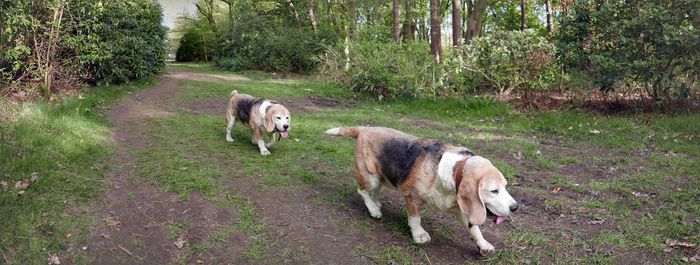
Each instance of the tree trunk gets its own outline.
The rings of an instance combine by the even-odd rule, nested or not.
[[[441,25],[440,4],[440,0],[430,0],[430,40],[431,52],[433,55],[434,59],[437,64],[440,64],[441,60]]]
[[[474,4],[468,19],[467,29],[467,33],[465,37],[465,43],[469,43],[472,38],[476,37],[480,34],[481,26],[487,5],[488,0],[477,0]]]
[[[551,0],[545,0],[546,14],[546,26],[548,34],[549,35],[551,36],[552,32],[552,15]]]
[[[227,4],[228,6],[228,15],[229,23],[233,23],[234,14],[235,0],[220,0],[223,2]]]
[[[520,19],[520,23],[521,25],[520,30],[523,31],[527,27],[526,22],[526,0],[521,0],[520,3],[521,14]]]
[[[216,24],[216,22],[214,18],[214,9],[215,5],[214,4],[214,0],[201,0],[194,4],[195,5],[199,13],[203,15],[207,20],[212,28],[213,32],[218,35],[218,28]],[[203,2],[206,5],[202,5]]]
[[[318,24],[316,16],[316,11],[317,7],[316,2],[315,0],[309,0],[308,2],[309,10],[310,11],[308,11],[311,24],[313,29],[315,33],[318,33]]]
[[[292,1],[293,0],[288,0],[289,4],[289,6],[291,10],[292,11],[295,18],[296,24],[297,22],[298,27],[301,27],[300,17],[298,12]]]
[[[452,17],[452,25],[453,33],[452,31],[453,37],[453,46],[460,49],[462,41],[461,38],[461,34],[462,28],[461,30],[462,9],[461,11],[462,5],[460,0],[453,0],[453,5],[452,3],[453,8]]]
[[[416,23],[413,14],[413,4],[411,0],[404,0],[404,11],[403,34],[403,38],[404,42],[408,42],[414,40],[415,36],[416,27]]]
[[[564,0],[562,2],[561,0],[562,12],[562,13],[564,17],[568,17],[568,1]]]
[[[348,0],[349,4],[348,13],[348,18],[349,28],[348,32],[350,39],[350,40],[355,41],[357,37],[357,23],[356,4],[356,0]]]
[[[394,39],[398,44],[400,41],[400,27],[399,6],[399,0],[393,0],[393,7],[392,5],[393,13],[393,35]]]

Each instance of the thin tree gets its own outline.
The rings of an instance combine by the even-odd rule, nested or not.
[[[414,40],[415,32],[417,28],[415,19],[413,15],[413,0],[404,0],[404,10],[403,33],[403,40],[406,42]]]
[[[434,59],[437,64],[441,64],[441,25],[440,4],[440,0],[430,0],[430,40],[431,52],[433,55]]]
[[[521,12],[520,20],[521,28],[520,26],[521,31],[525,29],[527,27],[526,22],[526,0],[521,0],[520,2],[520,6]]]
[[[453,0],[452,3],[453,10],[452,15],[452,25],[453,33],[452,31],[453,43],[454,47],[460,48],[462,43],[461,36],[462,27],[461,22],[462,14],[461,16],[462,10],[461,11],[462,5],[460,0]]]
[[[218,30],[215,19],[214,20],[215,7],[214,0],[201,0],[197,2],[196,1],[195,5],[199,13],[206,18],[212,28],[212,31],[216,34],[218,34]]]
[[[316,11],[317,7],[316,0],[309,0],[308,3],[308,12],[310,21],[313,29],[315,33],[318,33],[318,22],[316,16]]]
[[[569,12],[568,11],[569,1],[565,0],[563,0],[562,2],[561,0],[562,12],[562,13],[564,17],[568,17]]]
[[[357,36],[357,19],[356,4],[356,0],[347,0],[348,2],[348,21],[349,27],[348,31],[350,39],[350,40],[355,41]]]
[[[399,6],[399,0],[393,0],[393,4],[392,8],[393,12],[393,35],[394,39],[398,44],[400,41],[400,32],[401,34],[400,27]]]
[[[234,13],[235,4],[234,0],[220,0],[223,2],[227,4],[228,6],[228,15],[229,23],[233,23]]]
[[[290,9],[292,12],[294,16],[298,27],[301,27],[300,17],[298,12],[292,1],[293,0],[288,0],[289,5]]]
[[[545,0],[546,14],[546,26],[548,34],[551,35],[552,33],[552,13],[551,0]]]
[[[467,32],[465,36],[465,44],[470,42],[471,39],[479,35],[481,30],[481,24],[488,4],[488,0],[476,0],[471,9],[469,13],[468,21],[467,26]]]

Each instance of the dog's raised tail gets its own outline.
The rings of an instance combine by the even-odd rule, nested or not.
[[[360,132],[360,128],[356,127],[340,127],[336,128],[328,129],[328,130],[324,132],[329,135],[338,136],[347,136],[355,138],[357,138]]]
[[[230,94],[230,96],[233,96],[239,93],[238,92],[237,90],[233,90]]]

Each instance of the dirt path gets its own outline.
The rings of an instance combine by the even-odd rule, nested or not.
[[[178,109],[190,108],[195,116],[201,113],[220,114],[224,100],[202,104],[178,106],[173,99],[179,96],[179,83],[183,80],[226,82],[247,79],[232,77],[208,76],[201,74],[170,70],[170,74],[161,77],[161,85],[136,93],[124,99],[110,110],[109,118],[115,128],[112,137],[117,152],[110,163],[111,169],[106,177],[106,182],[101,201],[97,202],[92,214],[97,221],[86,241],[87,262],[91,264],[201,264],[297,263],[372,264],[366,256],[355,254],[356,242],[368,242],[363,247],[377,247],[387,241],[391,233],[386,231],[371,236],[358,231],[345,221],[349,218],[366,220],[365,213],[358,210],[348,214],[324,203],[318,198],[332,196],[332,190],[320,190],[297,193],[291,192],[287,189],[260,191],[254,188],[255,183],[245,179],[227,179],[225,184],[236,194],[247,197],[257,210],[255,215],[265,227],[264,234],[268,259],[250,259],[243,254],[248,243],[255,239],[235,229],[225,231],[225,247],[204,249],[202,254],[191,254],[183,244],[199,245],[236,222],[239,209],[235,206],[220,206],[209,201],[197,192],[192,192],[187,200],[181,203],[177,193],[165,192],[157,184],[145,182],[139,178],[138,166],[132,154],[133,150],[147,145],[146,129],[149,121],[172,116]],[[320,99],[310,98],[305,102],[290,107],[306,111],[312,111],[325,105],[316,103]],[[181,232],[178,228],[178,224],[188,224]],[[285,205],[280,204],[280,197],[285,197]]]
[[[154,121],[174,116],[181,117],[203,115],[222,116],[226,100],[214,96],[191,102],[183,102],[180,83],[184,80],[220,82],[252,81],[242,77],[209,75],[171,69],[171,74],[162,77],[160,85],[127,97],[110,110],[109,118],[115,128],[112,137],[116,149],[101,198],[90,213],[97,220],[86,240],[86,261],[90,264],[347,264],[404,263],[459,264],[480,261],[481,257],[464,229],[457,226],[453,217],[436,211],[425,211],[424,224],[431,233],[432,242],[423,246],[413,244],[406,222],[404,201],[397,192],[386,192],[382,195],[384,217],[380,220],[370,218],[362,202],[355,193],[351,169],[330,169],[314,160],[306,161],[302,156],[296,162],[304,163],[305,172],[318,177],[318,182],[313,184],[293,183],[287,185],[267,186],[261,183],[267,176],[243,175],[219,154],[210,152],[198,153],[224,172],[224,177],[215,180],[227,193],[207,198],[197,192],[191,192],[184,201],[181,194],[167,192],[158,184],[144,181],[139,172],[140,166],[133,150],[149,150],[154,147],[152,131],[154,127]],[[549,227],[553,224],[565,226],[582,224],[584,234],[596,234],[602,229],[613,229],[611,222],[596,226],[585,225],[588,220],[579,218],[576,214],[564,216],[559,209],[547,209],[543,195],[531,195],[521,186],[514,184],[511,191],[521,199],[522,211],[517,222],[498,229],[489,224],[484,225],[483,235],[499,249],[514,246],[503,246],[508,230],[518,230],[527,227]],[[309,113],[328,108],[347,110],[347,102],[318,97],[300,97],[281,101],[295,113]],[[435,127],[440,125],[432,121],[407,117],[400,120],[421,127]],[[571,149],[555,144],[543,144],[543,151],[567,154]],[[602,166],[595,163],[584,168],[560,168],[561,174],[592,170]],[[494,149],[487,152],[507,161],[512,155]],[[539,184],[538,175],[527,178],[517,177],[531,186]],[[570,236],[553,231],[537,231],[552,238]],[[243,203],[219,203],[228,199],[229,195],[244,199]],[[205,129],[214,137],[216,126],[213,121]],[[581,197],[563,190],[559,195],[569,195],[573,201]],[[253,218],[251,228],[240,223]],[[553,188],[545,183],[543,189],[548,191]]]
[[[177,97],[179,81],[188,77],[187,73],[175,72],[161,78],[161,84],[153,88],[131,95],[112,108],[108,115],[115,128],[112,138],[117,151],[110,164],[111,170],[106,177],[107,184],[102,194],[102,201],[97,204],[95,215],[98,222],[89,235],[87,253],[89,264],[166,264],[179,258],[182,254],[176,243],[192,244],[200,242],[221,226],[227,225],[235,218],[236,210],[217,206],[207,201],[199,194],[193,193],[187,201],[178,203],[178,195],[174,193],[164,192],[154,185],[139,180],[135,170],[137,166],[130,152],[130,148],[144,145],[143,124],[146,120],[170,116],[176,108],[165,99]],[[214,263],[236,262],[236,257],[240,257],[240,249],[233,248],[214,255],[204,255],[201,262]],[[192,224],[184,231],[173,232],[172,227],[181,222]],[[228,240],[243,242],[247,239],[239,232],[228,236]]]

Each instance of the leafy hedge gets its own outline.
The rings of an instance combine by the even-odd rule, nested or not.
[[[221,68],[234,71],[245,70],[256,70],[290,72],[308,72],[317,68],[313,58],[324,51],[324,45],[335,43],[338,37],[323,29],[316,33],[308,29],[290,26],[282,21],[273,19],[269,16],[244,13],[239,16],[234,24],[228,27],[224,28],[218,43],[215,62]]]
[[[161,25],[162,13],[160,6],[157,2],[149,0],[106,1],[92,1],[70,0],[64,1],[42,0],[15,0],[0,3],[0,53],[0,72],[3,83],[35,82],[40,79],[42,85],[51,87],[51,79],[60,82],[82,82],[94,84],[104,84],[119,83],[159,73],[164,69],[166,28]],[[48,87],[44,87],[45,91],[50,91]]]
[[[378,98],[412,97],[441,95],[462,94],[473,92],[509,93],[515,90],[520,91],[542,90],[550,88],[558,78],[560,69],[555,59],[554,46],[534,31],[495,32],[488,36],[474,39],[463,50],[446,50],[443,55],[443,62],[440,66],[435,64],[426,43],[417,42],[400,44],[388,42],[365,41],[350,46],[349,53],[350,62],[346,67],[347,57],[342,45],[329,48],[320,58],[319,76],[337,82],[343,83],[354,92]]]
[[[521,91],[544,90],[550,88],[560,75],[560,68],[556,62],[554,45],[531,29],[524,31],[496,31],[486,36],[473,39],[466,48],[465,69],[469,73],[467,79],[470,84],[505,94],[515,90]]]
[[[679,0],[677,1],[614,1],[595,3],[584,1],[576,2],[571,9],[572,13],[567,17],[561,19],[561,30],[558,37],[559,57],[568,68],[585,70],[590,73],[601,90],[608,91],[619,89],[644,91],[654,99],[688,98],[700,92],[700,12],[700,0]]]

